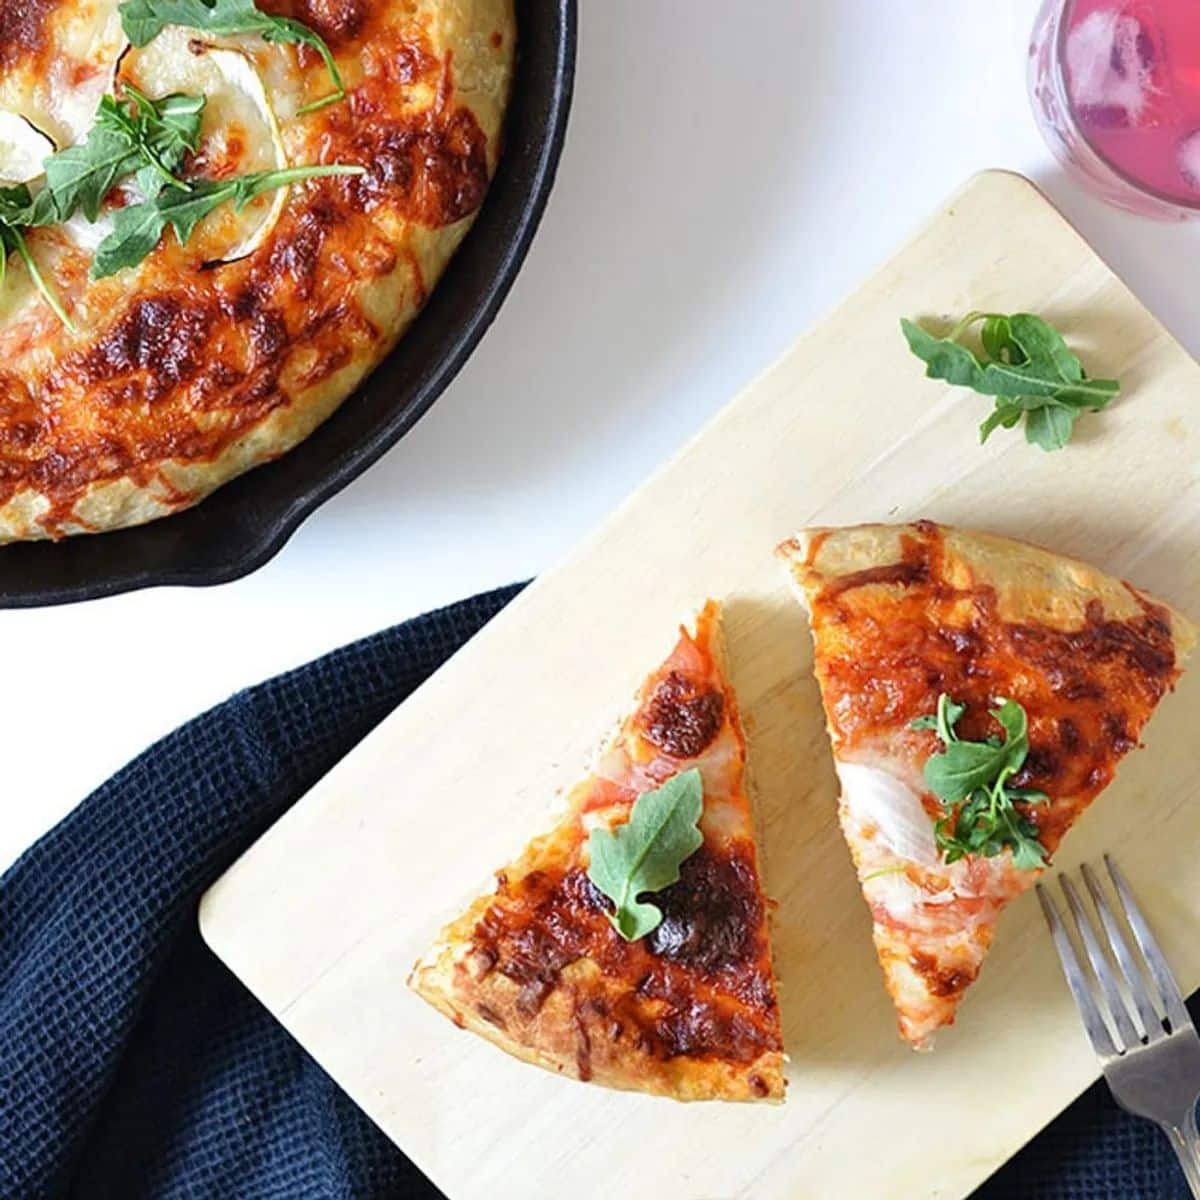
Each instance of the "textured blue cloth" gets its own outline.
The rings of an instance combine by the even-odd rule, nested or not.
[[[186,1198],[213,1200],[437,1199],[438,1194],[200,942],[195,915],[199,895],[242,850],[515,594],[513,587],[422,617],[236,696],[158,743],[98,790],[0,879],[0,1198],[4,1200]],[[977,1200],[1174,1200],[1187,1196],[1165,1141],[1151,1127],[1122,1115],[1101,1087],[1094,1088],[977,1193]]]

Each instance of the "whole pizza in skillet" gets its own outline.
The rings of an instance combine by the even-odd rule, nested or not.
[[[509,0],[0,0],[0,426],[0,541],[63,536],[137,524],[188,507],[234,476],[287,451],[322,422],[389,351],[425,301],[480,206],[496,165],[517,37]]]

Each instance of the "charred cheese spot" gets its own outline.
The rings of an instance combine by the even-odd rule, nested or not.
[[[909,964],[913,970],[923,978],[930,993],[941,999],[949,999],[957,996],[973,983],[978,974],[978,965],[966,966],[942,967],[935,956],[918,950],[909,957]]]
[[[374,59],[377,73],[394,84],[410,85],[421,81],[436,87],[441,74],[442,65],[426,44],[418,40],[412,40]],[[371,49],[367,47],[366,54],[372,55]]]
[[[484,948],[480,947],[474,950],[467,958],[465,965],[468,973],[472,979],[477,981],[486,977],[496,964],[496,957],[494,953]]]
[[[24,381],[10,372],[0,372],[0,411],[5,415],[0,424],[0,463],[23,459],[28,453],[48,432],[47,416],[34,399]]]
[[[365,0],[297,0],[293,7],[293,16],[316,31],[332,48],[351,41],[361,34],[366,24],[368,11]]]
[[[644,734],[651,743],[674,758],[685,759],[698,757],[715,738],[721,727],[724,710],[723,693],[712,688],[704,681],[697,681],[678,671],[672,671],[658,685],[646,706],[642,717]]]
[[[123,397],[125,401],[153,403],[180,383],[193,377],[199,368],[203,349],[212,330],[214,315],[210,309],[188,305],[184,297],[165,294],[136,302],[126,315],[85,353],[80,364],[81,371],[91,383],[101,384],[137,374],[137,391]]]
[[[555,986],[550,980],[543,978],[533,978],[522,984],[516,1003],[518,1011],[527,1018],[532,1018],[539,1012],[546,999]]]
[[[486,1021],[501,1029],[505,1028],[506,1024],[502,1016],[483,1002],[476,1005],[476,1013]]]
[[[870,568],[840,577],[832,582],[826,590],[826,596],[832,595],[872,585],[886,585],[891,584],[907,586],[929,582],[929,564],[921,560],[903,560],[897,563]]]
[[[47,48],[47,28],[50,16],[59,5],[59,0],[0,0],[0,68],[9,67],[21,58],[38,56]]]
[[[1077,724],[1069,717],[1061,717],[1058,721],[1059,736],[1063,749],[1068,753],[1076,753],[1082,744],[1082,740]]]
[[[663,1060],[681,1056],[748,1062],[781,1046],[778,1013],[770,978],[761,899],[756,895],[753,847],[735,842],[719,856],[706,846],[683,863],[680,881],[653,897],[664,913],[664,921],[650,937],[629,944],[618,936],[605,916],[608,903],[578,866],[559,872],[533,871],[517,881],[501,880],[495,900],[476,927],[468,962],[485,961],[519,986],[517,1013],[531,1021],[555,989],[570,987],[562,978],[567,968],[585,957],[599,969],[604,985],[582,1006],[572,997],[574,1020],[602,1033],[606,1040],[627,1039],[643,1052]],[[595,1052],[588,1033],[587,1054]]]
[[[720,858],[702,851],[683,861],[679,881],[659,894],[654,901],[663,913],[663,921],[647,936],[651,953],[670,961],[693,966],[710,975],[745,960],[754,950],[754,935],[765,917],[750,854]]]
[[[474,115],[467,109],[456,109],[448,114],[434,113],[422,124],[373,119],[370,108],[359,92],[351,98],[351,120],[358,123],[358,133],[352,139],[353,160],[367,166],[367,174],[350,182],[359,203],[369,211],[381,205],[391,206],[408,219],[436,228],[462,219],[479,208],[488,183],[486,140]]]

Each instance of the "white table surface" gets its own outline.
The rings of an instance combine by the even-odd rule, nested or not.
[[[465,369],[412,433],[371,470],[315,514],[275,559],[249,578],[212,589],[160,589],[62,608],[0,614],[5,677],[0,703],[6,773],[0,795],[0,870],[127,759],[183,721],[238,689],[422,610],[547,568],[809,324],[848,292],[970,174],[985,167],[1014,167],[1035,179],[1192,352],[1200,353],[1200,311],[1193,282],[1200,227],[1156,224],[1105,208],[1061,175],[1035,129],[1024,90],[1026,46],[1038,0],[947,4],[942,0],[756,0],[752,6],[704,0],[584,0],[575,105],[557,185],[528,261],[495,324]]]

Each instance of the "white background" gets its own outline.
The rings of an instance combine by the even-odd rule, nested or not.
[[[985,167],[1012,167],[1033,177],[1189,348],[1200,353],[1200,306],[1194,301],[1200,226],[1159,225],[1105,208],[1061,176],[1035,130],[1025,94],[1026,47],[1038,0],[906,0],[898,5],[866,0],[584,0],[575,104],[558,182],[529,259],[498,319],[469,364],[414,431],[369,472],[314,515],[275,559],[251,577],[212,590],[162,589],[64,608],[0,614],[3,782],[0,786],[0,870],[116,768],[171,728],[238,689],[427,608],[545,569],[815,319],[850,291],[970,174]]]

